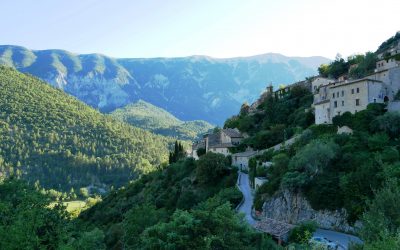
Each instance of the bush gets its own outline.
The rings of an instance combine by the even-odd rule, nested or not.
[[[312,132],[314,136],[318,137],[324,134],[335,134],[337,131],[337,127],[332,125],[326,124],[321,124],[319,125],[313,125],[308,128],[312,131]]]
[[[373,121],[371,125],[371,129],[374,131],[379,131],[387,133],[391,138],[398,138],[398,137],[400,133],[400,112],[389,112],[381,116],[380,116]]]
[[[310,222],[304,222],[292,229],[289,233],[289,242],[294,243],[300,243],[307,244],[311,238],[317,227],[316,223],[312,221],[308,221]]]
[[[304,170],[312,174],[316,174],[321,171],[328,166],[329,162],[335,157],[336,153],[339,149],[337,145],[333,142],[325,142],[321,140],[315,140],[308,144],[295,155],[291,160],[289,166],[290,169]]]

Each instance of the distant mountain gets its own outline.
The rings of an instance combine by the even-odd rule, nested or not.
[[[129,104],[123,108],[117,109],[110,114],[113,118],[153,132],[159,134],[172,137],[175,137],[181,140],[194,140],[214,127],[214,126],[207,122],[200,120],[185,122],[182,121],[166,111],[140,99],[137,103]]]
[[[0,66],[0,179],[12,174],[27,180],[32,183],[39,182],[42,187],[68,191],[72,188],[78,191],[80,187],[95,186],[104,188],[111,187],[120,187],[141,174],[154,170],[161,164],[167,161],[168,147],[173,142],[172,138],[162,137],[124,123],[116,121],[110,117],[102,114],[73,97],[48,85],[35,77],[29,76],[7,67]]]
[[[110,112],[141,99],[166,110],[181,120],[185,121],[202,119],[212,123],[221,125],[228,117],[238,112],[241,105],[246,100],[250,102],[254,101],[265,88],[267,84],[271,83],[276,86],[301,80],[317,73],[316,69],[320,64],[329,62],[329,59],[321,57],[289,57],[272,53],[249,57],[222,59],[200,56],[194,56],[177,58],[126,59],[117,59],[98,54],[79,55],[61,50],[52,50],[34,51],[18,46],[5,45],[0,47],[0,63],[34,75],[71,94],[93,107],[97,108],[103,112]]]

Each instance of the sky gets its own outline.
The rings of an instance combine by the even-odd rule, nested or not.
[[[0,44],[20,45],[34,50],[49,49],[62,49],[77,53],[100,53],[114,57],[176,57],[194,55],[205,55],[221,58],[256,55],[270,52],[283,54],[289,56],[324,56],[332,59],[339,53],[344,57],[357,53],[376,50],[380,44],[400,30],[400,21],[399,16],[400,0],[220,0],[62,0],[0,0],[0,21],[1,25]]]

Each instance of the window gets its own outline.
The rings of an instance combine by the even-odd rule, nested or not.
[[[335,93],[333,93],[333,98],[335,98]]]
[[[360,104],[360,99],[356,99],[356,106],[359,106]]]
[[[339,97],[339,92],[337,92],[337,97]]]
[[[354,89],[351,89],[351,94],[354,94]]]
[[[342,106],[344,106],[344,101],[342,101]]]
[[[359,93],[359,88],[357,88],[357,93]]]
[[[341,95],[343,98],[344,94],[344,90],[342,90]]]
[[[334,107],[337,108],[337,101],[334,101]]]

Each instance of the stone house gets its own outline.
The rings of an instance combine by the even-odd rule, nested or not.
[[[201,141],[198,141],[192,144],[192,151],[190,155],[196,160],[200,159],[199,158],[198,153],[197,155],[197,150],[203,148],[205,148],[205,144],[204,140],[199,140]]]
[[[334,79],[325,78],[320,76],[318,76],[314,78],[313,79],[311,82],[311,87],[312,91],[314,94],[318,94],[318,90],[319,90],[321,86],[327,85],[335,81]]]
[[[400,106],[396,104],[395,96],[400,89],[400,47],[385,53],[385,58],[382,54],[377,57],[381,59],[377,61],[375,72],[361,79],[351,80],[343,78],[333,82],[328,80],[312,83],[312,87],[314,91],[314,101],[313,105],[315,112],[315,124],[330,124],[335,116],[340,115],[346,112],[356,113],[367,108],[367,105],[371,103],[388,103],[392,110]]]
[[[244,152],[237,153],[232,155],[232,165],[237,167],[241,170],[248,170],[249,162],[250,158],[255,156],[257,155],[257,151],[253,151],[252,149],[249,149]]]
[[[231,154],[229,150],[229,148],[235,147],[240,144],[240,143],[243,138],[242,134],[240,133],[238,129],[233,129],[227,128],[229,129],[222,129],[219,131],[215,133],[206,135],[204,138],[206,152],[211,152],[218,153],[222,154],[226,156]]]
[[[235,147],[240,144],[240,143],[244,137],[238,129],[233,129],[230,128],[226,129],[222,129],[217,132],[210,134],[206,134],[202,140],[193,144],[192,147],[192,157],[198,160],[197,150],[200,148],[204,148],[208,152],[220,153],[226,156],[231,154],[229,148]]]

